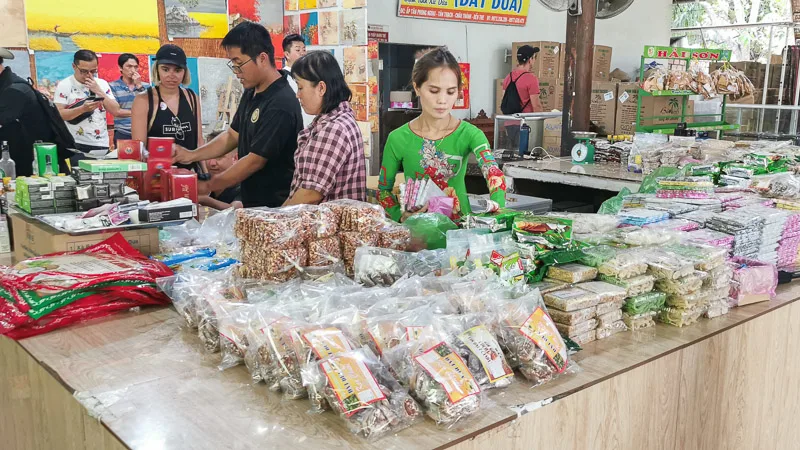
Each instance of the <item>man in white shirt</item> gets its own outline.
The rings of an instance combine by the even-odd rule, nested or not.
[[[299,34],[290,34],[284,38],[282,46],[284,50],[284,70],[291,73],[291,66],[299,59],[306,54],[306,48],[304,40]],[[308,115],[301,109],[304,128],[308,127],[314,119],[314,116]],[[289,84],[296,94],[298,90],[297,84],[293,77],[289,74],[287,78]]]
[[[112,93],[110,86],[105,80],[97,78],[98,68],[98,59],[96,54],[89,50],[79,50],[74,55],[73,66],[74,74],[58,83],[55,93],[54,101],[67,127],[75,139],[76,149],[83,153],[89,153],[100,157],[109,151],[109,138],[106,119],[106,110],[115,116],[120,113],[120,108]],[[73,157],[74,163],[83,158],[80,154]]]

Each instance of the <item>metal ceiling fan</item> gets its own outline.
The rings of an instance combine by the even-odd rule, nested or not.
[[[625,10],[632,4],[634,0],[597,0],[597,11],[596,18],[603,19],[611,18],[617,16]],[[539,0],[539,2],[547,8],[554,11],[559,12],[567,11],[571,15],[578,15],[582,14],[580,0]]]

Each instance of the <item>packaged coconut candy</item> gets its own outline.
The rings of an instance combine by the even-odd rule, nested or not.
[[[596,330],[590,330],[585,333],[571,337],[572,341],[576,343],[581,346],[587,344],[596,340]]]
[[[605,315],[613,312],[622,309],[626,299],[616,301],[603,303],[598,304],[596,308],[596,314],[599,316]]]
[[[536,386],[546,383],[569,370],[571,364],[565,343],[546,309],[538,291],[533,291],[517,299],[510,300],[497,306],[494,312],[497,316],[496,323],[496,335],[507,359],[512,368],[518,368],[523,375]]]
[[[584,322],[578,323],[572,325],[568,325],[557,323],[555,323],[556,328],[562,335],[566,335],[568,337],[576,336],[597,328],[598,323],[597,319],[591,319]]]
[[[620,320],[602,327],[598,327],[596,330],[596,336],[597,340],[605,339],[614,335],[621,332],[627,331],[627,327],[624,321]]]
[[[667,294],[657,291],[653,291],[629,298],[625,302],[623,309],[625,312],[633,315],[638,315],[640,314],[658,310],[664,305],[667,298]]]
[[[599,303],[599,295],[576,287],[571,288],[548,293],[544,297],[545,304],[563,311],[569,312],[581,309],[589,308],[595,306]]]
[[[568,283],[579,283],[585,281],[593,280],[597,276],[598,270],[592,267],[574,263],[557,265],[548,268],[547,277],[551,279]]]
[[[654,311],[649,311],[640,314],[632,315],[627,313],[623,313],[623,322],[625,323],[629,330],[634,331],[656,326],[654,318],[658,312]]]
[[[625,288],[609,283],[601,281],[592,281],[590,282],[582,283],[576,286],[581,289],[598,294],[600,303],[618,302],[624,300],[627,295],[627,291]]]
[[[553,320],[558,323],[569,325],[585,322],[591,319],[595,318],[597,307],[591,307],[569,312],[562,311],[552,307],[548,308],[548,312]]]
[[[643,294],[652,291],[655,283],[655,277],[648,275],[637,276],[629,279],[621,279],[614,277],[600,274],[600,280],[625,288],[627,292],[627,296],[631,297]]]

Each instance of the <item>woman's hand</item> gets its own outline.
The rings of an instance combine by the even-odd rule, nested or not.
[[[407,211],[402,213],[400,220],[401,223],[405,222],[406,220],[414,215],[423,213],[427,212],[428,208],[427,202],[423,207],[418,210],[411,212]]]

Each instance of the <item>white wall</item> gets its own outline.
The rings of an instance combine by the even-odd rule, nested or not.
[[[547,9],[536,0],[531,0],[527,26],[521,27],[451,22],[397,17],[398,0],[369,0],[367,23],[388,26],[391,42],[417,44],[446,45],[460,61],[471,63],[471,116],[476,115],[483,108],[490,115],[494,110],[494,79],[505,77],[511,65],[504,62],[504,52],[511,49],[511,42],[542,40],[564,42],[566,33],[566,13],[556,13]],[[669,45],[672,0],[636,0],[627,10],[613,19],[597,20],[595,43],[613,47],[612,68],[618,67],[628,72],[639,66],[639,60],[644,44]],[[464,112],[461,116],[466,117],[470,113]]]

